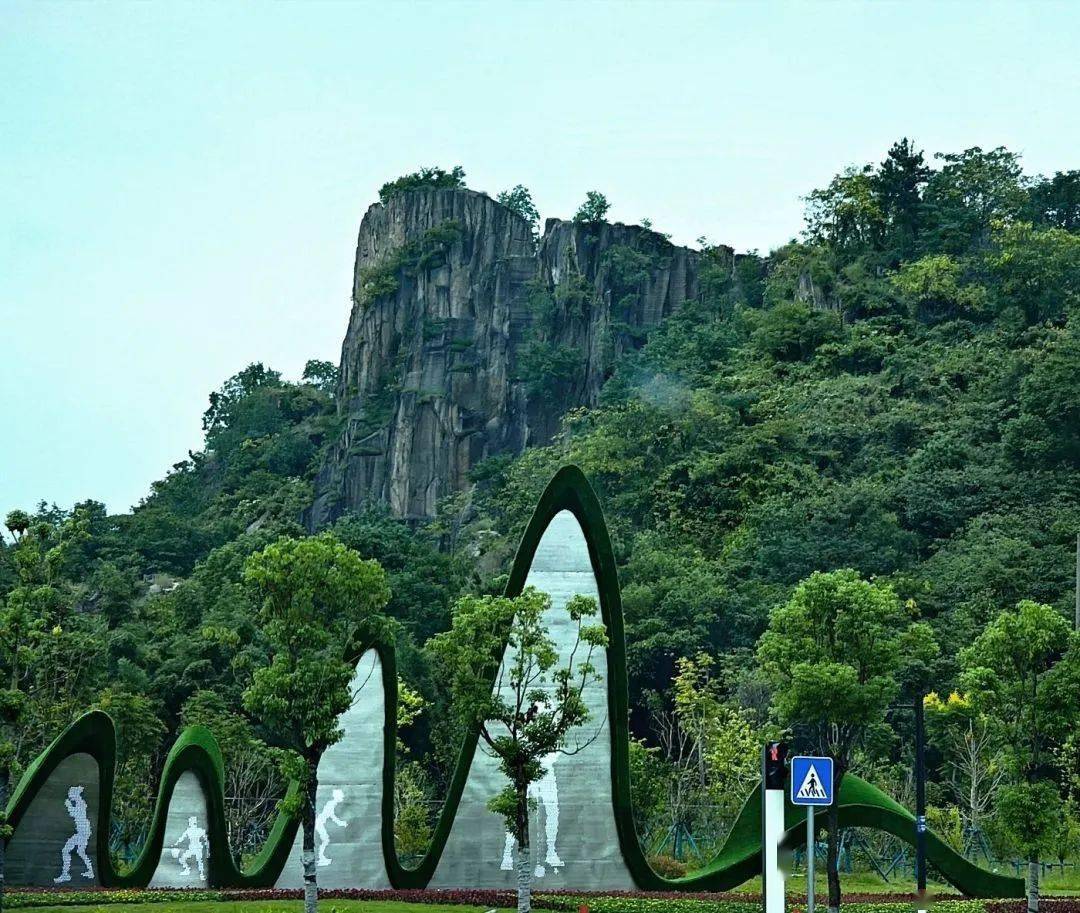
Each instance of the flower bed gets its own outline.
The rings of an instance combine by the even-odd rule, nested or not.
[[[533,899],[534,909],[576,913],[582,905],[587,905],[591,913],[760,913],[760,895],[744,893],[611,892],[600,895],[589,892],[538,892]],[[69,890],[43,889],[9,891],[5,898],[5,906],[14,909],[54,906],[129,904],[158,904],[174,902],[207,902],[297,900],[304,896],[300,889],[224,890]],[[515,908],[517,898],[512,891],[477,889],[467,890],[398,890],[330,889],[320,891],[320,898],[327,899],[394,901],[422,904],[468,905],[489,908]],[[1026,902],[1021,900],[967,900],[955,895],[943,895],[934,899],[934,913],[1026,913]],[[916,898],[911,894],[852,894],[843,896],[843,913],[897,913],[897,904],[910,905]],[[1045,913],[1080,913],[1080,898],[1043,898],[1039,909]],[[789,913],[805,913],[805,896],[789,895]]]

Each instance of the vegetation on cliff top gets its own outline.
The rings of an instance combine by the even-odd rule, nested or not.
[[[436,167],[424,167],[419,170],[383,184],[379,192],[380,201],[385,204],[394,198],[409,191],[421,189],[450,189],[463,188],[465,184],[465,172],[462,166],[456,165],[449,171]]]

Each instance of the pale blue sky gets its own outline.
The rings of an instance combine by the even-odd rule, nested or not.
[[[353,246],[358,222],[383,181],[426,164],[465,165],[470,186],[493,193],[520,182],[531,188],[543,216],[569,216],[588,190],[601,189],[611,198],[613,219],[634,222],[646,217],[684,243],[699,237],[764,251],[799,232],[803,195],[847,164],[880,158],[892,140],[907,134],[929,151],[1004,144],[1020,153],[1032,173],[1079,167],[1080,3],[619,3],[143,4],[0,2],[0,511],[46,499],[65,505],[90,496],[124,510],[200,441],[199,421],[210,389],[255,359],[295,377],[311,356],[336,360],[348,313]]]

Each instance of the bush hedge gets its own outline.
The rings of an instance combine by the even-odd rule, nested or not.
[[[584,903],[591,913],[760,913],[760,897],[754,894],[720,893],[683,894],[648,892],[614,892],[603,895],[567,891],[534,895],[533,904],[536,909],[576,913]],[[302,898],[302,890],[70,890],[42,889],[8,892],[4,904],[11,909],[58,906],[196,902],[295,900]],[[514,892],[494,890],[394,890],[333,889],[319,891],[322,899],[370,900],[512,908],[517,904]],[[935,913],[1024,913],[1026,906],[1022,900],[970,900],[949,896],[934,902]],[[869,894],[851,894],[844,897],[844,913],[897,913],[897,904],[909,904],[916,898],[910,894],[873,895]],[[1041,899],[1040,909],[1046,913],[1080,913],[1080,898]],[[789,902],[789,913],[805,913],[805,899],[794,895]]]
[[[60,890],[30,890],[8,891],[4,898],[4,907],[12,909],[22,908],[93,905],[130,904],[153,904],[191,902],[219,902],[224,899],[222,891],[206,890],[142,890],[138,889]]]

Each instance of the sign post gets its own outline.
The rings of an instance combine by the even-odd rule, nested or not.
[[[833,758],[824,757],[799,756],[792,758],[791,771],[791,800],[793,805],[806,806],[807,895],[807,913],[814,913],[815,901],[815,807],[832,805],[834,797]]]

